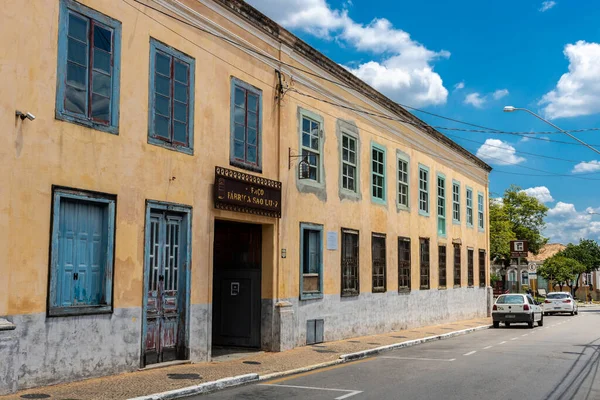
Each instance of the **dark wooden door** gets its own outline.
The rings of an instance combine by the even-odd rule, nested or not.
[[[148,252],[146,265],[147,289],[146,296],[144,365],[182,359],[185,355],[183,340],[185,333],[184,319],[182,314],[184,309],[185,283],[181,252],[182,240],[182,217],[164,212],[151,214],[149,224]]]
[[[243,224],[220,221],[215,221],[214,260],[213,311],[213,344],[223,346],[260,347],[261,291],[261,250],[262,230],[260,225]]]

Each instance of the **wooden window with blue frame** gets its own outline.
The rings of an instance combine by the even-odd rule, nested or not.
[[[258,172],[262,172],[262,91],[257,88],[232,76],[231,81],[231,124],[230,155],[230,164],[242,168]]]
[[[466,191],[466,221],[467,227],[473,228],[473,189],[467,186]]]
[[[302,300],[318,298],[322,298],[323,294],[323,226],[309,223],[300,223],[300,299]]]
[[[372,233],[372,244],[371,248],[372,260],[372,293],[385,293],[387,285],[386,284],[387,271],[386,264],[386,235],[382,233]]]
[[[478,228],[480,232],[484,232],[484,198],[483,193],[479,192],[478,193]]]
[[[93,314],[112,312],[112,301],[116,196],[112,195],[57,187],[53,187],[52,221],[50,254],[48,316]]]
[[[460,204],[460,182],[453,180],[452,185],[452,216],[453,224],[460,224],[461,219]]]
[[[121,40],[121,22],[72,0],[61,0],[60,4],[56,104],[55,118],[79,124],[114,134],[118,134],[119,120],[120,64]]]
[[[419,164],[419,214],[425,216],[429,216],[429,168],[423,165]]]
[[[437,175],[437,216],[438,218],[437,223],[438,227],[437,231],[439,236],[444,237],[446,236],[446,193],[445,176],[439,172]]]
[[[371,143],[371,198],[374,203],[385,204],[386,202],[386,148],[375,143]]]
[[[150,43],[149,113],[149,124],[148,143],[189,154],[193,154],[193,143],[195,60],[189,56],[169,46],[151,38]]]

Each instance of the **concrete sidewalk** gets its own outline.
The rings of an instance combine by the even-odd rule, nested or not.
[[[0,396],[1,400],[29,398],[74,399],[126,399],[184,388],[203,384],[225,378],[250,374],[259,374],[253,379],[288,374],[296,370],[309,369],[322,364],[329,364],[362,357],[378,352],[377,348],[382,347],[383,352],[392,345],[404,346],[401,343],[478,327],[491,324],[491,318],[480,318],[433,326],[424,327],[350,339],[297,348],[289,351],[277,353],[264,352],[246,353],[238,357],[222,357],[223,361],[215,361],[207,363],[187,364],[168,367],[151,369],[71,383],[37,388],[23,391],[7,396]],[[21,396],[38,394],[50,396],[46,397]],[[352,357],[340,358],[351,353]]]

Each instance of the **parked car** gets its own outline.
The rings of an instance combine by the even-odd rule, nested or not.
[[[543,314],[542,307],[530,295],[522,294],[503,294],[498,297],[493,307],[492,314],[494,328],[498,328],[501,321],[507,328],[513,323],[527,323],[529,328],[533,328],[536,321],[539,326],[543,326]]]
[[[576,302],[572,296],[569,292],[554,292],[548,294],[544,302],[543,307],[544,315],[547,315],[557,313],[569,313],[572,315],[578,315],[578,308]]]

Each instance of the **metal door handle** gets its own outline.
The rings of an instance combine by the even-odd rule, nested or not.
[[[74,273],[73,275],[73,279],[76,280],[78,280],[78,273]]]

